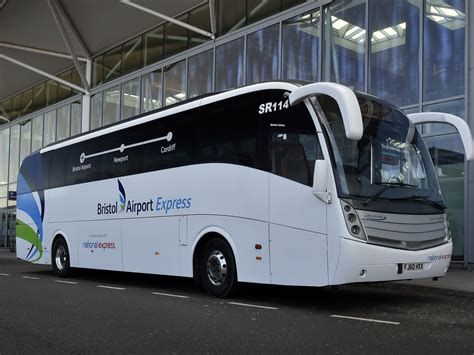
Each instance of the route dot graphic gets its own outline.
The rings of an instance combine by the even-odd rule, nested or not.
[[[81,164],[84,163],[86,157],[85,153],[82,153],[80,156],[80,162]]]
[[[125,149],[125,145],[123,143],[120,147],[120,152],[123,153]]]

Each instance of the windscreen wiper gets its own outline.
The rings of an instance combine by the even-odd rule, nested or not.
[[[378,185],[382,186],[381,190],[380,190],[373,194],[363,201],[365,205],[373,201],[387,190],[390,188],[397,187],[418,187],[418,186],[401,182],[384,182],[382,183],[373,183],[374,185]]]
[[[407,200],[421,202],[426,203],[434,207],[441,209],[446,209],[446,205],[443,202],[430,200],[427,196],[420,196],[415,194],[415,195],[403,197],[401,198],[394,198],[394,200]]]

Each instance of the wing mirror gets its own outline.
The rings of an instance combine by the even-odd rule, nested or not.
[[[325,160],[316,160],[315,163],[313,182],[313,187],[312,191],[313,195],[325,203],[330,204],[332,201],[331,194],[327,190],[327,184],[329,168],[329,163]]]

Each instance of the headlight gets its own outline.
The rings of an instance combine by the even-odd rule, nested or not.
[[[449,221],[447,217],[447,216],[446,212],[444,215],[444,219],[445,231],[446,235],[445,240],[448,242],[452,240],[452,236],[450,226]]]
[[[356,211],[353,207],[344,201],[341,201],[343,212],[345,219],[346,225],[350,234],[354,237],[358,239],[366,241],[366,236],[362,224]]]

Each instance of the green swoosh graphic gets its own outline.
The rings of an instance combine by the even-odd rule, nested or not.
[[[22,221],[18,219],[17,220],[16,233],[16,237],[24,240],[30,243],[39,250],[39,255],[35,260],[31,260],[31,262],[35,262],[39,260],[42,256],[43,252],[43,249],[38,234],[28,225]]]

